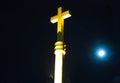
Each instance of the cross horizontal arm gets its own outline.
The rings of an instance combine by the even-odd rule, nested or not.
[[[62,13],[62,18],[65,19],[71,17],[71,15],[69,10],[66,11]],[[58,22],[58,15],[51,17],[50,21],[52,22],[50,23],[54,23]]]
[[[65,19],[71,17],[70,11],[68,10],[62,13],[62,17]]]
[[[50,21],[51,23],[55,23],[58,22],[58,16],[57,15],[52,17],[51,17]]]

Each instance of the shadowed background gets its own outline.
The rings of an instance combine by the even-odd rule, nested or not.
[[[67,52],[66,56],[64,58],[63,83],[89,83],[87,82],[94,83],[120,83],[120,45],[120,28],[119,30],[120,24],[120,6],[117,1],[107,0],[95,0],[65,1],[59,0],[55,1],[37,0],[23,0],[19,1],[13,0],[8,1],[0,1],[0,10],[1,8],[0,15],[0,46],[1,52],[0,50],[1,76],[1,83],[53,83],[54,59],[54,44],[56,41],[56,28],[57,30],[56,24],[50,23],[50,17],[57,14],[57,7],[62,6],[64,10],[70,10],[72,15],[71,18],[65,20],[65,40]],[[95,48],[100,45],[105,45],[109,51],[109,56],[110,56],[107,60],[103,61],[98,60],[94,59]]]

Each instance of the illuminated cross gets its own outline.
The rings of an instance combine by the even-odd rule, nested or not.
[[[66,11],[62,13],[62,7],[59,7],[58,10],[58,15],[51,17],[50,21],[53,23],[56,23],[57,21],[57,41],[63,41],[64,33],[63,35],[64,31],[64,19],[65,19],[71,16],[69,10]]]
[[[57,42],[55,44],[55,52],[54,50],[55,56],[55,68],[54,79],[54,83],[62,83],[62,70],[63,56],[65,55],[65,51],[64,48],[65,50],[64,44],[64,40],[63,42],[64,38],[64,19],[65,19],[71,16],[69,10],[66,11],[62,13],[62,7],[59,7],[58,10],[58,15],[51,17],[50,21],[53,23],[56,23],[57,21]]]

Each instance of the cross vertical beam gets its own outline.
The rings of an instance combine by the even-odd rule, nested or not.
[[[61,29],[65,28],[63,26],[63,21],[64,19],[62,17],[62,7],[59,7],[58,10],[58,18],[57,31],[57,41],[63,41],[63,30]]]
[[[65,55],[65,51],[64,48],[65,50],[64,45],[64,19],[65,19],[71,16],[69,10],[68,10],[64,12],[62,12],[62,7],[59,7],[58,10],[58,15],[51,17],[50,21],[53,23],[56,23],[57,21],[57,43],[56,41],[55,46],[54,50],[55,48],[54,54],[55,52],[55,66],[54,79],[54,83],[62,83],[62,71],[63,57]]]

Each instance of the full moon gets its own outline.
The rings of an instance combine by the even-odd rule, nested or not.
[[[98,54],[100,57],[104,57],[105,55],[105,51],[104,50],[100,50],[99,49]]]

